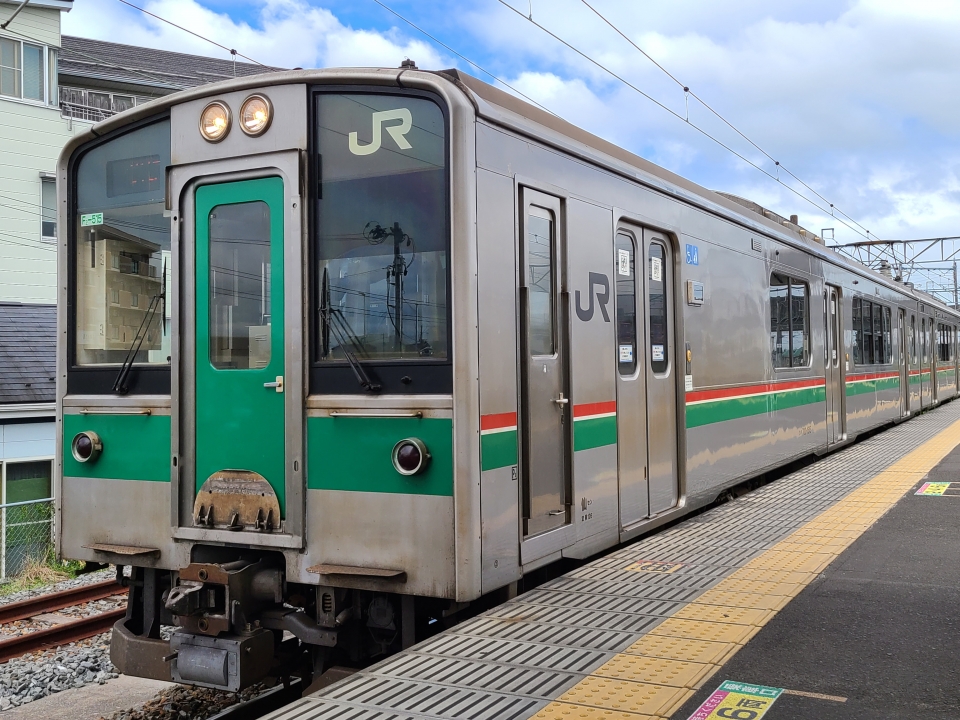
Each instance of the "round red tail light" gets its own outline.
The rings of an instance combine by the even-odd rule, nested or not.
[[[95,461],[102,451],[103,445],[99,437],[95,432],[90,431],[86,431],[77,434],[73,439],[71,445],[71,451],[74,458],[79,462],[90,462]]]
[[[425,444],[417,438],[409,438],[400,441],[394,447],[392,453],[392,460],[394,467],[400,474],[408,476],[415,475],[424,472],[429,464],[431,456]]]

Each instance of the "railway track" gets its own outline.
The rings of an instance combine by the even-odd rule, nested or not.
[[[110,629],[116,621],[124,616],[125,608],[109,611],[56,624],[50,627],[0,640],[0,663],[29,652],[69,643],[97,635]],[[0,633],[4,624],[33,617],[65,608],[127,593],[125,589],[112,580],[48,594],[0,607]]]

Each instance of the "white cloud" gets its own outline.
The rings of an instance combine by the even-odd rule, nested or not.
[[[396,67],[406,57],[414,57],[421,66],[437,67],[443,64],[442,55],[422,41],[407,39],[395,31],[384,33],[349,27],[343,24],[327,9],[312,6],[302,0],[265,0],[260,4],[256,25],[232,19],[227,13],[218,13],[192,0],[153,0],[142,5],[145,9],[268,65],[284,67],[373,66]],[[201,39],[111,0],[84,0],[79,6],[63,17],[63,33],[68,34],[129,44],[230,59],[229,53]]]

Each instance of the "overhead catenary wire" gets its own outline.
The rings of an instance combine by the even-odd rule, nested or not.
[[[686,85],[671,73],[645,51],[611,21],[585,0],[579,0],[589,9],[679,86],[683,89],[685,95],[692,97],[728,127],[771,161],[780,169],[792,177],[804,187],[830,206],[831,210],[835,210],[862,229],[869,235],[870,231],[856,220],[836,206],[820,193],[783,165],[753,140],[744,133]]]
[[[505,81],[482,67],[440,40],[379,0],[373,0],[375,3],[415,29],[434,42],[463,60],[472,66],[546,112],[557,117],[559,117],[552,111]]]
[[[270,67],[234,49],[224,45],[200,34],[153,13],[126,0],[118,0],[118,1],[147,15],[207,42],[227,51],[234,57],[238,56],[264,68],[271,69]]]
[[[713,142],[782,186],[825,214],[833,214],[796,189],[785,183],[777,176],[768,171],[705,130],[654,98],[607,67],[554,33],[532,18],[525,15],[504,0],[496,0],[502,5],[533,25],[617,80],[673,116],[682,121]],[[838,221],[850,230],[866,239],[870,239],[869,231],[862,231],[841,218],[834,216]]]

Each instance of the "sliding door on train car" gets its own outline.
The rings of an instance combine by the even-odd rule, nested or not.
[[[830,445],[845,439],[845,370],[841,306],[840,301],[841,296],[839,288],[828,285],[825,294],[825,318],[826,326],[825,363],[827,439]]]
[[[931,370],[931,365],[932,355],[929,335],[931,322],[927,317],[920,316],[920,365],[919,372],[921,403],[922,407],[928,407],[933,403],[934,395],[931,380],[932,375]]]
[[[676,365],[681,361],[674,346],[674,326],[673,249],[668,239],[660,233],[633,227],[623,227],[617,233],[615,250],[618,382],[617,412],[618,422],[618,466],[621,527],[626,527],[675,506],[679,500]]]
[[[561,292],[560,253],[562,248],[560,203],[557,198],[522,187],[521,199],[520,326],[521,376],[520,419],[521,449],[520,463],[523,534],[528,537],[561,527],[572,522],[569,485],[570,425],[572,418],[567,381],[567,362],[568,352]]]
[[[910,360],[909,347],[909,340],[907,330],[907,315],[905,310],[901,308],[898,312],[899,363],[900,375],[900,385],[901,417],[907,417],[910,413],[910,395],[909,380],[910,376],[909,369]]]

